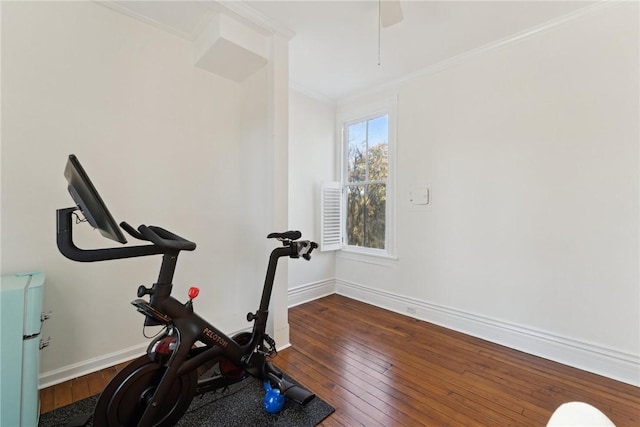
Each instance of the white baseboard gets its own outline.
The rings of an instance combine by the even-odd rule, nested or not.
[[[145,354],[149,342],[126,348],[122,350],[74,364],[57,369],[41,373],[39,376],[39,384],[38,388],[41,389],[48,387],[85,375],[129,361],[144,354]]]
[[[505,322],[399,295],[336,279],[336,293],[354,299],[438,325],[531,354],[636,386],[640,386],[640,356],[619,351],[530,328]]]
[[[317,299],[336,293],[336,283],[334,279],[330,279],[328,280],[324,280],[303,285],[289,290],[288,293],[288,306],[289,308]]]

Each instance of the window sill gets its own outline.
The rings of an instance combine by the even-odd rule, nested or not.
[[[379,265],[395,265],[395,262],[400,259],[396,256],[390,255],[382,251],[362,249],[358,248],[344,247],[336,253],[337,258],[347,260],[367,263]]]

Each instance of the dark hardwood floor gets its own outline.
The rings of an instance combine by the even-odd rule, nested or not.
[[[326,426],[420,426],[545,426],[552,413],[560,404],[570,401],[583,401],[598,407],[619,427],[640,425],[640,388],[629,385],[520,352],[336,295],[334,295],[289,309],[292,347],[280,352],[275,359],[276,364],[294,378],[336,408],[336,412],[322,423]],[[41,391],[42,413],[98,392],[120,367],[113,368],[46,389]]]
[[[561,403],[578,400],[592,404],[607,414],[618,427],[640,425],[640,388],[635,387],[530,355],[336,295],[333,295],[289,310],[292,348],[278,356],[277,361],[280,367],[335,407],[337,411],[325,425],[412,425],[455,426],[466,425],[489,426],[544,426],[552,413]]]

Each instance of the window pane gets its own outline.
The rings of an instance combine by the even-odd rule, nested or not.
[[[365,246],[370,248],[385,249],[385,222],[386,200],[386,184],[370,184],[366,188],[365,221],[364,219],[365,229]]]
[[[367,121],[368,131],[368,151],[369,181],[373,181],[386,180],[388,176],[388,115],[387,115]]]
[[[385,249],[385,220],[386,198],[386,184],[371,184],[363,186],[347,186],[347,210],[346,229],[347,244],[353,246],[359,246],[380,249]]]
[[[364,240],[365,224],[364,220],[365,206],[365,186],[346,186],[347,191],[346,230],[347,245],[364,246]]]
[[[347,129],[348,151],[348,159],[347,172],[348,182],[358,182],[366,180],[366,159],[367,135],[366,122],[360,122],[348,126]]]

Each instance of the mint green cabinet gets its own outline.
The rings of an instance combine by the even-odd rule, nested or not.
[[[12,276],[1,276],[0,281],[0,421],[0,426],[12,426],[32,427],[37,426],[39,417],[38,381],[43,289],[45,277],[43,273],[29,273]]]

